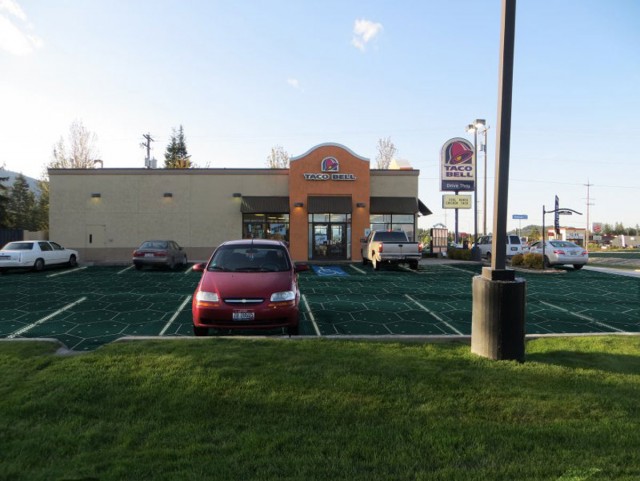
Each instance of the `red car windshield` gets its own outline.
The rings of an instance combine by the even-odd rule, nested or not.
[[[218,249],[214,255],[207,269],[209,271],[240,272],[281,272],[290,270],[291,266],[286,252],[284,248],[268,246],[249,245],[247,246],[224,246]]]

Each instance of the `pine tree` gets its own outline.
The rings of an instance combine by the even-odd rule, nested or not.
[[[34,193],[30,189],[26,179],[21,173],[16,178],[10,190],[9,199],[7,206],[9,226],[16,229],[33,230],[37,229],[35,218],[35,210],[36,202]]]
[[[10,177],[0,177],[0,228],[4,228],[8,227],[9,220],[7,212],[8,212],[8,201],[9,203],[8,188],[4,184]]]
[[[188,154],[182,125],[181,124],[177,132],[174,127],[170,143],[166,148],[165,157],[165,168],[178,168],[182,169],[195,167],[190,159],[190,155]]]
[[[36,202],[34,217],[34,219],[36,226],[35,230],[48,231],[49,227],[49,183],[47,180],[41,179],[37,181],[40,194]]]

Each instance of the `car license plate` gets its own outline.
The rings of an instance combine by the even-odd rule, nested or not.
[[[233,320],[240,321],[254,320],[256,314],[252,311],[234,311],[232,315]]]
[[[510,250],[513,251],[517,251],[517,247],[511,247]]]
[[[152,253],[145,253],[145,257],[154,257],[154,254]]]

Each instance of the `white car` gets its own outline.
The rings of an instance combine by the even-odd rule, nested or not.
[[[6,244],[0,251],[0,271],[12,268],[30,268],[36,271],[42,271],[46,266],[64,264],[74,267],[77,265],[79,257],[77,251],[65,248],[55,242],[47,241],[16,241]]]
[[[559,240],[545,241],[544,264],[548,266],[570,264],[576,269],[581,269],[588,261],[588,254],[587,250],[572,242]],[[542,242],[538,241],[531,245],[528,253],[537,254],[542,254]]]

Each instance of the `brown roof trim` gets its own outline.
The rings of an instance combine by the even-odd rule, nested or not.
[[[289,201],[289,197],[271,196],[242,196],[241,211],[243,213],[290,213]]]
[[[332,213],[341,214],[352,213],[352,200],[350,196],[309,196],[307,199],[307,209],[308,213]]]
[[[370,214],[414,214],[419,213],[423,215],[429,215],[433,213],[416,197],[370,197]]]

